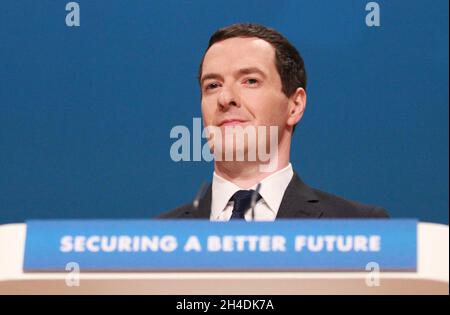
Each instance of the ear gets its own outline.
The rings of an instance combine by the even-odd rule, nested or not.
[[[289,99],[289,108],[287,124],[290,126],[295,126],[301,119],[305,110],[306,106],[306,98],[307,100],[306,92],[303,88],[299,87],[293,94]]]

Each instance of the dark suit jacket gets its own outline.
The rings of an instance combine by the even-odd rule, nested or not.
[[[295,172],[294,175],[287,188],[284,195],[276,219],[293,218],[387,218],[388,214],[383,208],[367,205],[352,201],[324,192],[311,188],[305,184]],[[159,216],[160,219],[209,219],[211,210],[212,189],[211,184],[204,196],[200,201],[197,210],[190,204],[182,206]]]

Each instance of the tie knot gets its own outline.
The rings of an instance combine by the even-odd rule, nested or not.
[[[234,203],[231,219],[244,219],[244,217],[246,210],[250,208],[252,202],[252,198],[254,195],[255,200],[253,201],[257,201],[262,197],[254,190],[238,190],[231,198],[231,199]]]

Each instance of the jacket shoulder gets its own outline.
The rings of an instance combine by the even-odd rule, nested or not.
[[[190,204],[186,204],[169,211],[167,211],[157,216],[156,219],[175,219],[188,218],[189,214],[190,214],[192,209],[192,205]]]
[[[356,201],[345,199],[342,197],[325,192],[317,189],[313,189],[314,193],[318,196],[319,203],[319,207],[323,210],[323,217],[334,218],[388,218],[389,216],[386,210],[381,207],[370,205],[364,204]]]

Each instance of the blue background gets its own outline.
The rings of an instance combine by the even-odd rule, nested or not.
[[[314,187],[360,201],[385,207],[393,217],[416,217],[423,221],[448,223],[449,196],[448,191],[448,1],[378,1],[381,8],[381,28],[368,28],[365,24],[365,1],[182,1],[80,0],[82,26],[69,28],[65,23],[67,0],[20,1],[0,1],[0,223],[23,221],[32,218],[148,218],[193,199],[202,180],[211,179],[212,162],[173,162],[170,158],[170,129],[176,125],[185,125],[192,129],[192,117],[200,117],[200,95],[196,80],[198,65],[210,35],[218,28],[237,22],[256,22],[278,29],[299,49],[305,60],[309,77],[307,110],[293,138],[292,163],[305,182]]]

